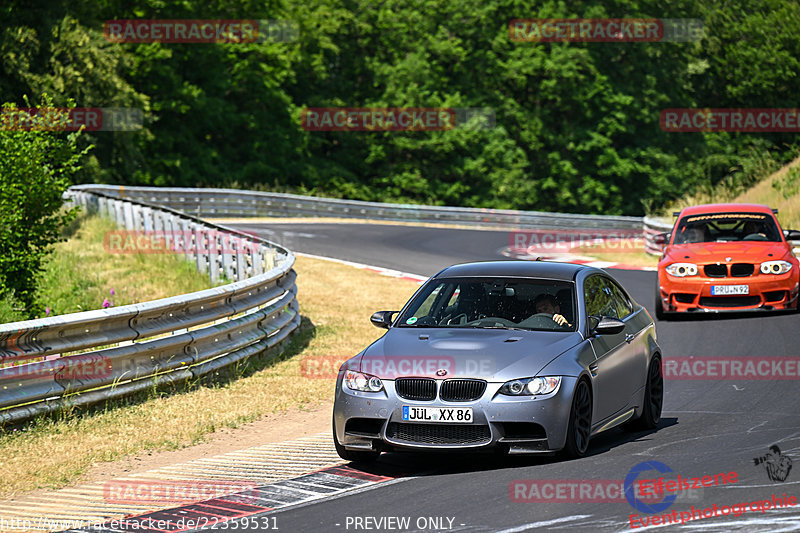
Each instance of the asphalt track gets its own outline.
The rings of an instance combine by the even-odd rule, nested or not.
[[[800,497],[800,395],[797,380],[666,380],[663,419],[655,432],[628,433],[616,428],[593,438],[587,458],[568,461],[552,458],[516,458],[453,454],[384,454],[370,472],[404,476],[398,481],[375,485],[368,491],[348,494],[270,513],[280,531],[537,531],[631,531],[630,515],[652,516],[634,509],[628,502],[513,502],[509,488],[515,480],[623,480],[634,466],[645,461],[660,461],[685,478],[736,472],[738,482],[682,494],[670,508],[652,517],[671,512],[771,499],[773,494]],[[283,244],[296,251],[380,266],[430,276],[445,266],[464,261],[500,259],[499,250],[508,245],[508,232],[385,225],[313,223],[309,224],[235,225]],[[665,357],[800,356],[800,315],[766,315],[693,317],[689,320],[658,322],[658,337]],[[697,519],[678,526],[649,526],[684,531],[800,531],[800,505],[788,509],[763,513],[748,509],[743,515]],[[652,313],[655,272],[613,270],[609,271]],[[764,455],[773,443],[797,463],[784,482],[770,482],[763,466],[756,466],[753,458]],[[390,517],[410,518],[410,528],[378,527],[374,521]],[[427,517],[441,517],[439,527]],[[659,477],[653,471],[640,477]]]

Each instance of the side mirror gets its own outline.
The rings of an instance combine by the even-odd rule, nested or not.
[[[378,311],[371,316],[370,320],[373,325],[380,328],[388,329],[392,322],[392,315],[400,311]]]
[[[800,241],[800,231],[789,229],[791,230],[784,230],[784,234],[787,241]]]
[[[625,323],[618,319],[604,316],[600,317],[590,316],[589,319],[590,333],[593,335],[610,335],[617,334],[623,331],[625,327]]]
[[[653,242],[656,244],[665,245],[668,241],[668,233],[658,233],[653,236]]]

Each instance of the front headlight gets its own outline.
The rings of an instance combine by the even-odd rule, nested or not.
[[[667,273],[674,276],[681,277],[697,275],[698,271],[697,266],[691,263],[673,263],[665,268]]]
[[[347,387],[352,390],[370,392],[379,392],[384,388],[380,378],[359,372],[347,370],[344,377],[344,382]]]
[[[760,272],[764,274],[783,274],[787,272],[792,268],[792,264],[786,261],[780,260],[773,261],[769,261],[761,263],[760,268]]]
[[[554,392],[559,388],[561,381],[561,376],[552,376],[548,377],[543,377],[525,378],[509,381],[503,384],[500,389],[501,394],[513,396],[532,395],[546,395]]]

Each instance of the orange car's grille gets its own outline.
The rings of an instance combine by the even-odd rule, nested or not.
[[[710,264],[703,267],[704,274],[708,277],[721,278],[729,276],[734,277],[747,277],[752,275],[755,271],[755,265],[748,263],[737,263],[730,265],[730,272],[726,264]]]
[[[721,264],[713,264],[711,265],[704,265],[704,272],[707,277],[727,277],[727,265]]]

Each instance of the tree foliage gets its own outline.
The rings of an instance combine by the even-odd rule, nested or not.
[[[156,0],[77,0],[35,10],[18,0],[0,8],[0,101],[20,102],[23,94],[53,93],[57,104],[72,98],[82,107],[135,107],[144,110],[147,122],[141,132],[99,132],[87,134],[83,142],[97,147],[85,160],[78,180],[132,184],[269,188],[369,200],[614,214],[641,214],[646,206],[657,207],[698,187],[724,182],[744,186],[756,178],[760,162],[780,163],[792,157],[796,135],[769,133],[666,133],[659,127],[659,112],[666,108],[717,107],[793,107],[800,90],[800,42],[795,35],[800,19],[800,4],[777,0],[672,1],[633,0],[521,3],[510,0],[419,1],[313,0],[183,0],[171,4]],[[705,21],[705,36],[697,43],[539,43],[511,41],[507,30],[510,18],[697,18]],[[443,107],[491,107],[497,120],[494,128],[422,132],[312,132],[302,129],[299,118],[304,107]],[[266,19],[295,21],[300,30],[297,41],[236,44],[109,43],[101,34],[104,20],[127,19]]]
[[[35,290],[42,261],[50,245],[59,239],[61,228],[75,216],[76,208],[64,209],[62,195],[71,183],[72,178],[79,168],[80,159],[88,150],[80,151],[77,147],[79,132],[54,131],[50,123],[45,124],[42,115],[32,116],[24,110],[15,109],[13,105],[7,104],[3,107],[3,128],[0,132],[0,251],[0,301],[14,298],[22,303],[30,314],[33,310]],[[37,108],[55,109],[50,98],[45,94]],[[55,121],[66,120],[66,111],[54,111],[52,116]],[[8,116],[14,116],[16,120],[10,121]]]

